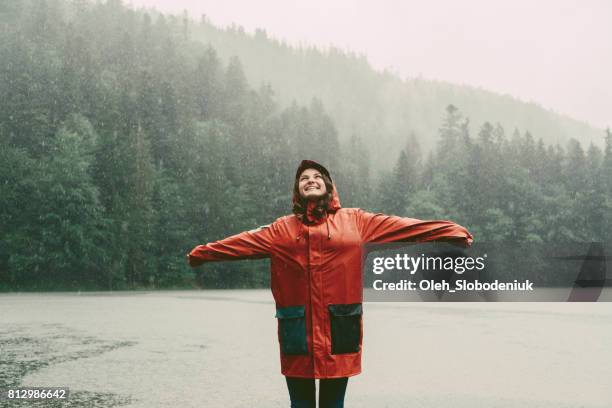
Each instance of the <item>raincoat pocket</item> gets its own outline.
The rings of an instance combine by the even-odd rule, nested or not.
[[[329,304],[328,308],[330,315],[332,354],[342,354],[359,352],[360,348],[362,328],[362,303],[354,304]]]
[[[276,313],[276,317],[279,323],[279,338],[282,354],[299,355],[308,354],[306,333],[305,310],[305,306],[291,306],[283,308],[277,308]]]

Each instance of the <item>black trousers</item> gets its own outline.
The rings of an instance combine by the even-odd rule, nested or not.
[[[291,403],[291,408],[316,408],[316,392],[314,379],[304,378],[286,377]],[[344,408],[344,400],[348,379],[347,377],[333,379],[320,379],[319,390],[319,408]]]

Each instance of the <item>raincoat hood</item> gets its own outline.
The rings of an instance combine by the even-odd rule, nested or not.
[[[296,171],[292,201],[294,212],[306,223],[313,223],[315,224],[323,221],[326,217],[326,213],[335,212],[341,208],[340,200],[337,191],[337,189],[329,172],[323,165],[311,160],[303,160],[298,167]],[[328,199],[325,208],[321,208],[321,204],[326,200],[308,201],[304,214],[295,211],[301,207],[302,200],[297,186],[299,177],[303,171],[310,168],[320,171],[324,175],[332,182],[331,195]],[[320,212],[324,209],[323,213]]]

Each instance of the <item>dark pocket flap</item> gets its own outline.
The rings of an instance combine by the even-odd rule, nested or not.
[[[334,316],[353,316],[362,314],[362,303],[357,303],[355,304],[332,304],[328,305],[329,312]]]
[[[305,306],[289,306],[291,307],[279,308],[276,309],[276,318],[281,319],[301,318],[305,316]]]

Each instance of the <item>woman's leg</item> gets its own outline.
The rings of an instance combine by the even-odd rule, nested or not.
[[[304,378],[286,377],[286,380],[289,392],[291,403],[291,408],[316,408],[316,398],[315,381],[314,379]]]
[[[347,376],[343,378],[331,379],[320,379],[319,400],[319,408],[344,408],[344,399],[348,380]]]

